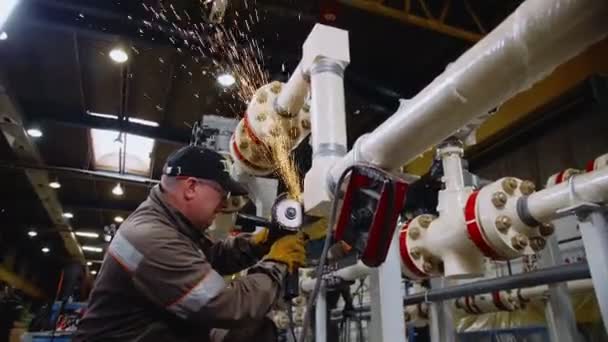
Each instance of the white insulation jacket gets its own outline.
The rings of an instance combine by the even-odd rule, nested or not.
[[[608,34],[608,0],[527,0],[499,26],[454,62],[449,65],[443,73],[385,122],[359,143],[357,157],[352,151],[332,168],[332,177],[337,178],[345,168],[356,160],[368,162],[387,169],[395,169],[418,156],[429,148],[445,139],[476,117],[483,114],[500,105],[518,93],[527,89],[550,74],[556,67],[579,54],[592,44],[600,40]]]

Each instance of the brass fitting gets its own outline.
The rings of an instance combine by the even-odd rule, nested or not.
[[[411,239],[416,240],[420,235],[420,230],[416,227],[410,227],[408,230],[408,234]]]
[[[427,214],[419,216],[418,220],[417,220],[421,228],[428,228],[431,223],[434,219],[435,218],[431,215],[425,215]]]
[[[536,189],[535,185],[533,182],[526,180],[520,184],[520,191],[525,195],[529,195],[533,193]]]
[[[261,104],[265,103],[267,101],[268,97],[267,93],[264,91],[260,91],[257,96],[256,99],[257,102]]]
[[[512,221],[510,217],[503,215],[501,215],[496,218],[495,223],[497,229],[502,233],[506,233],[511,226],[512,225]]]
[[[518,184],[516,179],[511,177],[507,178],[505,178],[502,182],[502,187],[505,192],[510,195],[512,195],[517,188]]]
[[[542,223],[539,227],[539,232],[544,238],[553,234],[555,230],[555,226],[551,223]]]
[[[544,238],[536,236],[537,237],[532,237],[530,240],[530,247],[536,252],[540,251],[544,249],[546,245],[546,241]]]
[[[279,94],[282,88],[282,84],[278,82],[273,82],[270,89],[274,94]]]
[[[517,250],[522,250],[529,245],[529,241],[528,237],[522,234],[516,234],[516,235],[512,237],[511,242],[513,248]]]
[[[507,202],[508,199],[506,194],[503,192],[499,191],[494,193],[491,200],[493,204],[496,208],[503,208]]]

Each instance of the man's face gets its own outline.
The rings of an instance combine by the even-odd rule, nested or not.
[[[188,205],[188,219],[199,228],[204,229],[210,226],[213,222],[217,214],[225,206],[226,193],[218,183],[212,181],[193,178],[189,178],[185,181],[187,186],[185,195]]]

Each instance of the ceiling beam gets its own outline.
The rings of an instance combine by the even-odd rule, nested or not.
[[[137,135],[165,142],[176,144],[185,144],[189,143],[191,133],[188,128],[180,129],[165,127],[155,127],[134,123],[124,120],[118,120],[93,116],[86,113],[78,112],[68,112],[49,109],[53,107],[40,103],[30,103],[24,102],[24,107],[29,109],[27,116],[28,121],[37,123],[48,122],[77,127],[103,129],[120,131],[125,133]]]
[[[0,77],[0,130],[14,153],[18,160],[40,165],[45,165],[36,147],[32,142],[24,129],[23,123],[24,121],[17,104],[9,94],[7,84],[3,77]],[[61,230],[66,230],[59,233],[62,239],[65,247],[70,257],[84,263],[84,256],[82,250],[72,234],[68,232],[72,229],[62,216],[63,210],[56,193],[48,187],[49,179],[48,173],[43,170],[25,170],[24,172],[38,198],[46,211],[49,218],[53,225]]]

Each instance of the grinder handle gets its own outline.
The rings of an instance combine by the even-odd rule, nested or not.
[[[284,298],[286,301],[290,301],[295,297],[299,296],[299,273],[298,269],[296,269],[286,275],[285,281],[285,285]]]

